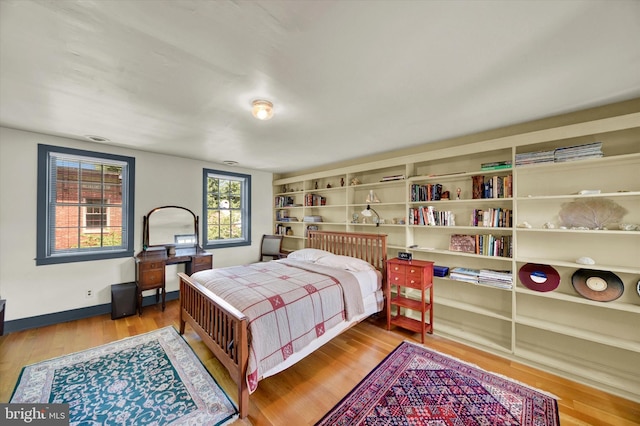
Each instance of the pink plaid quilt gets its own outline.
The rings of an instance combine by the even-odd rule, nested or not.
[[[250,393],[255,390],[263,373],[276,366],[323,334],[332,327],[364,312],[361,290],[357,280],[353,275],[343,270],[297,261],[284,259],[276,262],[268,262],[203,271],[193,274],[193,278],[245,314],[249,319],[250,342],[247,381]]]

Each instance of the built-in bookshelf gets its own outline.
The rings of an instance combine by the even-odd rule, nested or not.
[[[640,401],[640,371],[636,368],[640,355],[640,295],[636,289],[640,278],[640,111],[639,102],[629,112],[597,118],[585,113],[586,119],[507,136],[460,145],[441,144],[436,148],[394,157],[278,179],[274,180],[274,213],[276,232],[285,232],[284,249],[293,250],[304,247],[307,226],[330,230],[387,233],[390,258],[400,251],[411,251],[415,259],[432,261],[438,266],[476,271],[506,273],[506,281],[457,280],[448,275],[434,278],[434,333]],[[604,229],[584,229],[564,226],[560,213],[572,203],[587,200],[601,200],[626,210],[621,224],[611,224]],[[588,299],[576,292],[572,277],[580,270],[612,272],[624,284],[624,293],[617,299],[605,302]],[[517,273],[527,264],[545,264],[557,272],[560,284],[550,292],[535,291],[523,284]],[[319,205],[306,205],[305,198],[321,196]],[[368,205],[376,212],[371,218],[361,215]],[[578,263],[579,258],[591,258],[595,264]],[[304,218],[321,217],[321,222],[305,222]]]

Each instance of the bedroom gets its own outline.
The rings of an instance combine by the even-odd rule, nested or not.
[[[154,207],[167,204],[185,205],[202,216],[200,179],[203,168],[215,167],[224,170],[242,171],[252,175],[252,206],[271,206],[273,202],[273,171],[262,169],[258,162],[254,167],[244,166],[244,154],[226,151],[227,156],[212,161],[203,159],[207,151],[202,146],[184,147],[190,135],[164,139],[182,140],[169,147],[171,154],[154,153],[136,145],[135,139],[130,147],[92,143],[74,138],[53,136],[58,130],[20,131],[23,120],[39,112],[37,105],[26,106],[21,102],[10,108],[2,104],[2,127],[0,136],[1,162],[1,225],[2,229],[0,269],[0,295],[7,301],[6,322],[26,321],[51,314],[55,321],[64,321],[69,311],[95,313],[95,308],[109,303],[109,287],[113,284],[132,281],[134,274],[134,262],[130,259],[125,259],[36,267],[34,263],[36,236],[35,224],[37,175],[36,159],[38,143],[112,152],[136,157],[136,193],[135,206],[138,227],[143,215]],[[432,120],[448,122],[459,135],[501,126],[486,124],[491,117],[505,115],[510,108],[517,109],[523,104],[540,100],[536,94],[528,93],[520,98],[511,98],[503,103],[478,88],[476,105],[485,106],[486,110],[473,112],[482,123],[478,129],[465,131],[465,114],[452,121],[437,115],[450,101],[445,96],[427,111],[403,110],[411,119],[398,122],[410,125],[415,116],[434,115]],[[625,81],[623,77],[616,80],[630,87],[626,93],[622,88],[600,87],[594,84],[577,85],[576,92],[583,86],[601,90],[593,99],[591,105],[585,97],[571,105],[559,104],[537,113],[526,108],[517,111],[524,115],[513,122],[526,121],[563,112],[638,97],[637,75]],[[293,152],[284,154],[290,147],[297,146],[295,139],[285,143],[277,143],[271,140],[264,141],[266,126],[254,128],[252,137],[259,142],[255,148],[258,158],[271,158],[269,152],[276,152],[273,163],[297,164],[307,157],[329,158],[323,164],[330,164],[340,159],[328,150],[309,155],[311,147],[299,150],[302,159],[296,159]],[[259,238],[264,233],[271,233],[273,226],[272,212],[270,208],[267,215],[252,215],[252,243],[251,247],[214,250],[215,266],[225,266],[257,259]],[[129,140],[129,136],[105,134],[93,119],[82,131],[72,132],[79,137],[88,132],[110,137],[114,140]],[[395,138],[379,128],[371,127],[371,132],[364,135],[367,140],[374,139],[373,134],[380,135],[378,143],[384,145],[395,144]],[[346,157],[370,153],[356,143],[351,146],[343,142]],[[276,104],[276,115],[271,121],[259,124],[278,125],[277,119],[284,120],[287,104]],[[3,79],[2,84],[2,103],[14,90],[18,91],[24,86],[11,83],[11,92]],[[152,132],[156,122],[150,123],[138,116],[142,134]],[[123,116],[120,133],[139,126]],[[430,131],[422,127],[414,131],[420,133],[417,143],[424,143]],[[3,32],[2,42],[19,49],[17,41]],[[234,168],[218,164],[225,159],[236,159],[242,163]],[[140,228],[134,232],[136,252],[142,247]],[[2,62],[3,77],[19,72]],[[169,271],[173,281],[168,284],[169,292],[178,289],[174,271]],[[23,118],[15,124],[4,117],[10,112]],[[388,99],[382,110],[399,109],[392,99]],[[18,200],[22,209],[18,210],[8,204],[7,200]],[[163,101],[150,94],[146,94],[145,102]],[[249,115],[248,106],[243,106],[237,116]],[[374,121],[385,122],[391,119],[373,115]],[[115,121],[109,108],[101,112]],[[601,12],[596,7],[595,11],[586,7],[586,13],[596,14]],[[583,61],[574,65],[577,69],[588,66]],[[175,111],[175,117],[185,117],[186,112]],[[324,99],[324,107],[331,109],[333,104]],[[28,40],[30,35],[18,32],[19,36]],[[631,22],[631,30],[637,30],[637,22]],[[83,75],[81,68],[76,70],[78,79]],[[12,2],[3,2],[3,8],[12,6]],[[87,299],[86,291],[91,289],[93,296]],[[638,47],[627,45],[626,50],[632,51]],[[603,73],[603,69],[593,69],[592,73]],[[490,105],[501,105],[493,110],[488,109]],[[629,36],[623,33],[624,41],[629,41]],[[592,75],[580,76],[588,81]],[[493,86],[487,85],[484,90],[490,91]],[[607,27],[610,34],[614,34],[613,28]],[[626,45],[617,41],[611,45]],[[594,53],[603,53],[597,49],[594,45]],[[101,92],[99,84],[94,94]],[[185,157],[199,157],[195,161]],[[166,134],[179,130],[172,128]],[[202,50],[207,46],[195,45]],[[626,13],[618,11],[616,17]],[[3,20],[2,28],[8,28]],[[3,55],[7,52],[3,43]],[[434,126],[432,121],[424,125]],[[620,65],[621,72],[627,69]],[[254,93],[246,95],[248,100]],[[625,66],[634,68],[632,63]],[[624,55],[633,58],[638,56]]]

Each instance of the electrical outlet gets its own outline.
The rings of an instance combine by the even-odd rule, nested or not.
[[[86,293],[86,298],[90,298],[94,295],[93,294],[92,290],[87,290]]]

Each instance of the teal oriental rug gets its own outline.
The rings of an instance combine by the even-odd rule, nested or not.
[[[26,403],[69,404],[70,425],[222,425],[237,419],[238,412],[234,404],[219,386],[186,342],[172,326],[24,367],[12,396],[11,403]]]
[[[315,426],[398,425],[425,425],[442,426],[446,425],[483,426],[495,425],[506,426],[559,426],[559,417],[556,399],[548,394],[501,376],[486,371],[467,363],[409,342],[403,342],[389,355],[328,413]]]

